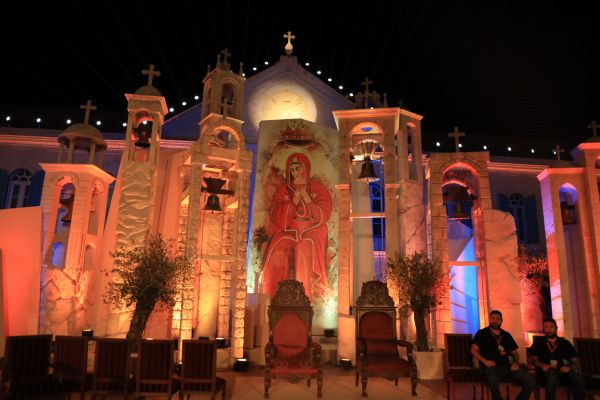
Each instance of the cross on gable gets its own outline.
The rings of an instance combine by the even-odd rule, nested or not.
[[[460,137],[464,137],[466,135],[465,132],[459,132],[457,126],[455,126],[453,132],[448,133],[448,137],[454,137],[455,145],[455,150],[456,152],[460,152],[460,146],[459,139]]]
[[[598,123],[594,120],[592,120],[590,125],[586,126],[590,129],[592,129],[592,134],[595,138],[597,135],[597,128],[600,128],[600,124],[596,124]]]
[[[226,48],[219,53],[223,54],[223,62],[224,64],[228,64],[228,57],[232,55],[231,54],[228,49],[229,48]]]
[[[97,110],[97,108],[96,106],[92,106],[92,104],[91,100],[88,100],[86,104],[87,105],[81,105],[80,108],[85,110],[84,120],[83,124],[88,124],[89,122],[90,112],[93,110]]]
[[[154,76],[158,77],[162,76],[161,75],[160,71],[156,70],[155,71],[155,66],[151,63],[148,70],[142,70],[142,74],[144,75],[148,75],[148,81],[147,86],[152,86],[152,84]]]
[[[293,46],[291,42],[292,39],[295,39],[295,37],[296,36],[292,35],[291,31],[288,31],[287,33],[282,36],[286,39],[287,39],[287,45],[286,43],[284,50],[285,48],[286,55],[290,56],[292,54],[293,50]]]
[[[370,96],[369,89],[369,85],[373,83],[368,77],[365,77],[365,81],[361,83],[361,86],[365,86],[364,99],[364,107],[367,108],[368,108],[368,103]]]
[[[565,150],[560,147],[560,145],[556,145],[554,149],[554,152],[556,156],[557,160],[561,160],[561,158],[560,154],[563,153],[564,153]]]

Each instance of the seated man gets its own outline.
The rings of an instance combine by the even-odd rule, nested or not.
[[[557,325],[555,320],[551,318],[546,318],[543,322],[543,329],[546,337],[536,337],[530,351],[534,358],[537,373],[545,383],[547,400],[554,400],[556,396],[556,388],[561,380],[569,385],[574,396],[575,400],[583,400],[585,396],[584,378],[578,373],[578,363],[577,354],[572,344],[564,338],[557,336]]]
[[[535,380],[525,370],[520,370],[519,365],[518,347],[510,333],[500,328],[502,324],[502,313],[496,309],[490,312],[489,318],[490,322],[489,326],[478,331],[475,336],[472,343],[471,350],[472,355],[481,362],[485,366],[484,370],[487,382],[490,388],[493,400],[502,400],[499,387],[500,380],[508,375],[521,384],[522,389],[516,399],[519,400],[525,400],[529,399],[530,394],[536,387]]]

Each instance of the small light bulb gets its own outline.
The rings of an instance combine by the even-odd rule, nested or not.
[[[322,71],[320,70],[318,70],[316,71],[317,75],[321,75],[322,73]]]
[[[10,116],[6,116],[5,120],[7,121],[7,122],[11,120],[11,117]]]
[[[509,146],[507,149],[509,152],[512,151],[512,148]]]
[[[245,77],[247,75],[244,73],[242,73],[242,76]]]
[[[186,100],[185,102],[184,100],[181,104],[183,105],[181,106],[186,106],[187,104]]]
[[[371,106],[370,109],[374,109],[375,108]]]
[[[174,112],[174,108],[172,106],[170,109],[169,107],[169,112],[172,112],[170,113]]]
[[[253,67],[252,70],[255,71],[257,70],[257,67]]]
[[[556,155],[557,154],[556,151],[553,151],[553,154]]]
[[[72,120],[71,122],[71,119],[67,119],[66,122],[66,124],[71,124]]]
[[[436,147],[440,147],[441,146],[440,142],[436,142]]]
[[[310,66],[310,64],[311,63],[307,62],[306,61],[305,66]]]
[[[332,82],[332,78],[328,78],[327,80],[328,82]]]
[[[462,143],[459,143],[458,147],[459,145],[459,149],[460,148],[464,147],[462,145]]]
[[[147,121],[145,119],[142,123],[143,125],[147,125]]]
[[[338,88],[339,90],[343,90],[343,86],[341,85],[339,85]]]
[[[122,124],[123,127],[126,127],[127,125],[126,121],[125,123],[124,121]]]
[[[36,120],[37,123],[41,123],[42,120],[39,116]]]
[[[269,65],[269,62],[267,61],[264,62],[265,65]]]
[[[532,147],[531,152],[533,155],[535,152],[535,151]]]
[[[199,100],[199,96],[197,95],[195,95],[194,98],[194,100]]]
[[[485,145],[483,145],[483,149],[486,150],[487,150],[487,146]]]
[[[350,94],[349,92],[349,96],[352,97],[355,95],[351,92]]]
[[[101,125],[101,121],[99,120],[97,120],[96,123],[97,126],[100,126]]]

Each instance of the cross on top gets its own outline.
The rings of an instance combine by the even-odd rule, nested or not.
[[[290,30],[287,33],[283,35],[283,38],[287,39],[287,43],[285,46],[286,55],[290,56],[291,55],[293,50],[293,46],[291,42],[292,39],[295,39],[295,37]]]
[[[592,129],[592,134],[595,138],[597,135],[597,128],[600,128],[600,124],[596,124],[598,123],[594,120],[592,120],[590,125],[586,126],[590,129]]]
[[[464,137],[466,135],[465,132],[459,132],[458,128],[456,125],[453,132],[448,133],[448,137],[454,137],[455,145],[455,150],[457,153],[460,152],[460,146],[459,139],[460,137]]]
[[[156,70],[155,71],[155,66],[151,63],[148,70],[142,70],[142,74],[144,75],[148,75],[148,81],[147,86],[152,86],[152,84],[154,76],[158,77],[162,76],[161,75],[160,71]]]
[[[228,49],[229,48],[226,48],[219,53],[223,54],[223,62],[224,64],[228,64],[228,62],[227,60],[230,55],[231,57],[231,54]]]
[[[81,105],[80,108],[85,110],[84,120],[84,124],[88,124],[90,115],[90,112],[93,110],[97,110],[97,108],[96,106],[92,106],[92,104],[91,100],[88,100],[86,104],[87,105]]]
[[[554,152],[556,156],[557,160],[561,160],[561,158],[560,154],[564,152],[565,150],[560,147],[560,145],[556,145],[554,149]]]
[[[365,86],[364,99],[364,107],[367,108],[368,108],[368,103],[370,95],[369,90],[369,85],[373,83],[368,77],[365,77],[365,81],[361,83],[361,86]]]

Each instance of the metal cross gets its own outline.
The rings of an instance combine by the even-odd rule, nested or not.
[[[291,42],[292,39],[295,39],[295,37],[296,36],[292,35],[291,31],[288,31],[287,33],[283,35],[283,38],[287,39],[287,43],[285,46],[286,55],[290,56],[291,55],[293,50],[293,46]]]
[[[460,152],[459,139],[460,137],[464,137],[465,136],[465,132],[459,132],[457,126],[455,126],[454,129],[454,131],[450,133],[448,133],[448,137],[454,137],[455,145],[455,150],[456,152]]]
[[[593,120],[590,125],[586,126],[590,129],[592,129],[592,133],[594,137],[597,136],[597,128],[600,128],[600,124],[596,124],[598,123],[594,120]]]
[[[152,86],[153,78],[154,76],[158,77],[162,76],[161,75],[160,71],[156,70],[155,71],[155,66],[151,63],[148,70],[142,70],[142,74],[144,75],[148,75],[148,82],[147,86]]]
[[[98,110],[96,106],[92,106],[92,104],[91,100],[88,100],[86,104],[87,105],[81,105],[80,108],[85,110],[84,123],[84,124],[88,124],[90,115],[90,111],[94,110]]]
[[[368,77],[365,77],[365,81],[361,83],[361,86],[365,86],[364,99],[364,107],[367,108],[368,108],[368,103],[370,95],[369,92],[369,85],[373,83]]]
[[[223,63],[226,64],[228,63],[227,60],[230,55],[231,57],[231,52],[230,54],[228,48],[226,48],[219,53],[223,54],[223,59],[224,57]]]
[[[554,149],[554,152],[556,156],[557,160],[561,160],[561,158],[560,154],[564,152],[565,150],[560,147],[560,145],[556,145]]]

